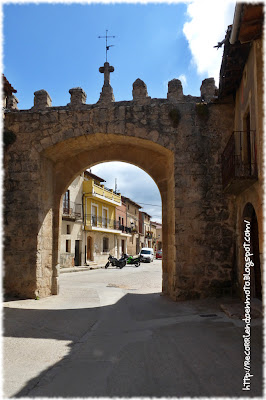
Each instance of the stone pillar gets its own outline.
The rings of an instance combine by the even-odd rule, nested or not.
[[[31,148],[28,144],[28,152],[22,137],[24,135],[17,135],[17,140],[13,145],[16,149],[16,163],[21,166],[24,164],[24,170],[14,167],[11,156],[6,158],[4,186],[5,190],[4,223],[5,240],[4,261],[5,266],[4,283],[5,293],[15,295],[21,298],[34,298],[37,296],[36,269],[37,257],[41,256],[37,249],[38,243],[38,233],[40,228],[39,221],[39,203],[35,200],[40,198],[40,190],[39,157],[30,152]]]
[[[202,100],[206,101],[204,102],[209,102],[214,98],[216,97],[217,89],[215,85],[215,81],[214,78],[208,78],[202,81],[202,83],[201,88],[200,86]]]
[[[51,98],[48,93],[48,92],[42,89],[43,90],[41,90],[34,92],[34,106],[31,108],[34,109],[43,110],[47,108],[52,106],[52,102]]]
[[[17,105],[19,102],[15,95],[13,94],[11,94],[7,96],[6,104],[6,108],[10,110],[16,110],[18,109]]]
[[[87,95],[83,89],[79,87],[77,87],[69,90],[69,92],[71,96],[71,102],[68,104],[71,106],[79,106],[85,104],[86,104]]]
[[[174,79],[168,82],[168,88],[167,99],[171,101],[182,101],[183,99],[183,90],[181,81],[178,79]]]
[[[57,234],[57,227],[54,222],[56,218],[59,224],[59,216],[55,205],[54,188],[54,175],[53,162],[45,157],[41,157],[39,176],[40,184],[39,183],[38,210],[38,224],[37,247],[36,274],[36,295],[39,297],[44,297],[49,296],[52,294],[57,294],[57,274],[56,267],[53,263],[58,248],[54,246],[54,235]]]
[[[149,97],[147,92],[147,88],[146,84],[142,80],[138,78],[133,84],[133,88],[132,93],[133,97],[133,101],[136,101],[141,104],[150,102],[151,97]]]

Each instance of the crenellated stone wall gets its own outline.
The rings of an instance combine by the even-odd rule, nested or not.
[[[133,101],[115,102],[109,87],[106,99],[101,92],[101,101],[92,105],[86,104],[86,93],[80,88],[70,89],[70,103],[61,107],[52,107],[50,95],[44,90],[35,92],[34,106],[29,110],[10,109],[5,114],[5,129],[14,139],[5,149],[4,157],[5,171],[4,181],[5,195],[5,247],[4,258],[5,262],[4,285],[6,293],[29,298],[58,294],[59,254],[59,235],[61,228],[62,195],[76,176],[87,168],[101,162],[117,160],[133,163],[147,172],[156,181],[162,197],[163,219],[163,276],[162,291],[175,300],[219,295],[230,292],[232,283],[234,228],[233,220],[234,210],[232,200],[223,193],[221,177],[221,154],[233,128],[233,107],[230,101],[222,103],[217,99],[213,81],[204,80],[201,89],[202,97],[184,96],[181,82],[175,79],[169,83],[167,99],[153,99],[149,97],[146,84],[139,79],[133,85]]]

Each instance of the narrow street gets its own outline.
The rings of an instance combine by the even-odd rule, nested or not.
[[[209,299],[176,303],[161,295],[161,261],[157,260],[150,264],[141,264],[139,268],[128,266],[121,270],[113,268],[60,274],[60,295],[38,300],[17,300],[4,303],[3,346],[4,397],[110,397],[114,396],[131,397],[237,396],[262,396],[262,323],[260,317],[252,320],[251,367],[251,391],[242,391],[243,369],[243,321],[229,318],[219,306],[231,299]]]

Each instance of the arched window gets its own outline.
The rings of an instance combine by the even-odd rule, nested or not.
[[[109,251],[109,238],[105,237],[103,239],[103,252],[106,253]]]

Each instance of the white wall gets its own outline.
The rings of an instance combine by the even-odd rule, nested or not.
[[[61,235],[60,258],[60,267],[71,267],[74,265],[75,249],[75,241],[77,240],[81,241],[80,245],[81,259],[80,265],[84,265],[85,259],[85,245],[83,240],[82,221],[82,215],[75,220],[67,220],[63,218],[62,222]],[[83,176],[78,176],[71,184],[68,189],[69,190],[70,208],[73,202],[80,205],[79,209],[82,213],[82,211]],[[66,253],[66,243],[67,239],[71,241],[70,251]],[[69,226],[70,233],[67,233],[67,226]]]

